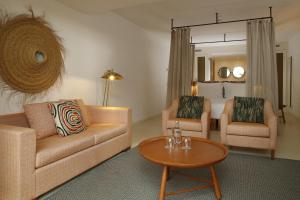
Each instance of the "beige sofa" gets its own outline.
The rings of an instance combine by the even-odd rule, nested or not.
[[[175,122],[179,120],[179,127],[182,131],[183,136],[192,136],[204,138],[207,138],[210,128],[210,122],[211,104],[210,100],[205,98],[204,101],[203,112],[201,116],[201,119],[188,119],[176,118],[178,108],[179,100],[177,99],[173,101],[170,107],[162,111],[162,122],[163,134],[166,135],[170,135],[172,134],[172,130],[175,126]]]
[[[269,101],[265,101],[264,108],[264,124],[255,123],[237,122],[232,122],[233,106],[233,99],[231,99],[226,101],[225,105],[224,110],[221,116],[221,140],[223,144],[230,146],[247,147],[254,148],[271,150],[271,158],[274,159],[277,137],[277,118],[273,111],[271,103]]]
[[[66,137],[62,137],[56,134],[42,139],[37,140],[35,130],[28,128],[29,126],[24,113],[15,114],[0,116],[0,199],[6,200],[33,199],[58,186],[85,171],[131,146],[131,109],[127,108],[112,107],[108,108],[91,106],[87,106],[87,109],[90,114],[92,124],[82,133],[71,135]]]

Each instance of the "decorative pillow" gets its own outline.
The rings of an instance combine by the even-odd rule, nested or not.
[[[85,130],[85,124],[84,124],[82,116],[81,111],[77,102],[75,101],[61,101],[63,102],[59,102],[49,103],[48,105],[55,122],[56,128],[58,133],[62,136],[67,136],[73,134],[79,133]]]
[[[84,123],[86,126],[90,126],[91,124],[91,120],[90,113],[89,113],[87,108],[82,99],[61,99],[61,101],[76,101],[78,104],[80,108]]]
[[[202,111],[203,113],[204,97],[202,96],[181,96],[179,100],[179,104],[177,114],[177,118],[186,118],[197,119],[201,119]]]
[[[236,97],[235,95],[233,105],[233,112],[232,121],[237,122],[245,122],[260,123],[264,123],[264,99],[260,98],[252,97]]]
[[[37,103],[33,104],[27,104],[23,106],[24,110],[24,112],[31,128],[35,129],[37,139],[41,139],[56,134],[56,128],[54,120],[48,108],[48,103]]]

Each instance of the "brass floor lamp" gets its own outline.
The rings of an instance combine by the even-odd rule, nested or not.
[[[123,78],[123,76],[118,73],[114,72],[112,68],[111,70],[107,70],[103,75],[101,78],[105,79],[105,85],[103,101],[102,106],[106,106],[106,108],[109,104],[109,95],[111,84],[112,81],[117,80],[122,80]]]

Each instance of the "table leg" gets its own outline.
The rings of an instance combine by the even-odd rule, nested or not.
[[[164,166],[163,171],[161,183],[161,186],[160,191],[159,200],[163,200],[165,199],[166,183],[169,171],[169,170],[168,166]]]
[[[167,167],[167,173],[166,178],[167,176],[167,182],[169,180],[170,176],[170,167]]]
[[[220,200],[222,195],[221,194],[219,183],[217,177],[214,166],[212,166],[214,165],[210,166],[210,170],[212,178],[213,186],[214,184],[214,189],[217,200]]]

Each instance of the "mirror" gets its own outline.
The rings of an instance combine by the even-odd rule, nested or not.
[[[247,76],[246,70],[247,72],[247,62],[246,55],[242,54],[232,55],[209,56],[210,52],[204,52],[196,52],[196,56],[197,70],[197,74],[198,82],[209,82],[213,83],[218,82],[245,83]]]
[[[230,74],[230,71],[228,67],[221,67],[220,69],[219,67],[218,74],[220,78],[228,78]]]
[[[41,63],[43,63],[46,59],[44,53],[40,51],[36,51],[35,54],[35,61],[40,64]]]
[[[245,73],[245,71],[243,67],[241,66],[237,66],[235,67],[234,67],[233,71],[233,75],[234,77],[239,79],[243,77]]]

